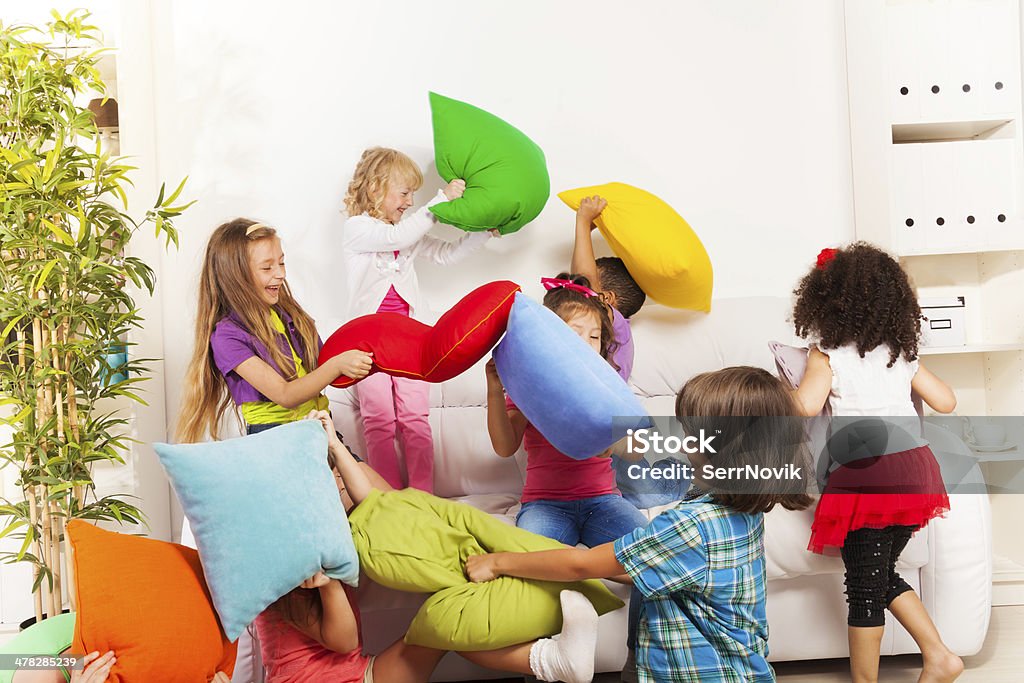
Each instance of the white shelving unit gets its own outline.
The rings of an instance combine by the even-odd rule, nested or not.
[[[960,415],[1024,415],[1024,118],[1022,101],[1021,0],[846,0],[845,9],[856,232],[858,239],[870,241],[898,255],[923,297],[964,297],[966,345],[922,348],[928,366],[956,389]],[[1024,516],[1024,496],[993,495],[996,602],[1024,604],[1024,543],[1016,527]],[[1024,466],[1020,453],[979,454],[987,477],[1017,477]]]
[[[1024,343],[1012,343],[1008,344],[976,344],[961,346],[935,347],[928,347],[921,350],[920,355],[952,355],[976,353],[986,353],[1009,352],[1020,351],[1024,350]]]

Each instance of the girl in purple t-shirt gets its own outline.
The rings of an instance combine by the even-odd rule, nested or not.
[[[623,499],[615,483],[615,474],[608,455],[581,460],[570,458],[551,445],[506,396],[492,359],[487,365],[488,399],[488,429],[493,448],[499,456],[510,457],[525,443],[528,460],[521,510],[517,518],[517,526],[569,545],[580,543],[592,547],[611,541],[645,524],[647,520],[637,508]],[[558,315],[598,353],[608,361],[615,346],[611,317],[607,308],[585,277],[562,272],[557,278],[546,278],[541,281],[548,290],[543,303]]]
[[[274,228],[240,217],[218,227],[209,238],[201,275],[193,355],[187,371],[177,437],[181,442],[196,442],[207,436],[218,439],[220,422],[230,403],[234,404],[249,433],[303,418],[312,410],[326,410],[327,398],[321,393],[329,383],[342,374],[355,379],[366,377],[373,363],[371,354],[352,349],[318,366],[317,359],[321,345],[313,320],[294,299],[287,284],[283,250]]]

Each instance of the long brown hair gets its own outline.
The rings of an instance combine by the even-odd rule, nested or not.
[[[261,224],[250,230],[257,222],[245,218],[237,218],[219,226],[210,237],[206,250],[200,281],[193,354],[187,370],[181,411],[177,427],[177,440],[187,443],[201,441],[207,433],[213,439],[219,438],[219,423],[231,403],[225,379],[215,365],[210,340],[216,324],[234,312],[245,328],[267,347],[276,370],[288,380],[296,378],[296,368],[293,359],[282,352],[278,342],[279,334],[273,327],[267,312],[267,304],[259,297],[249,262],[251,245],[260,240],[277,238],[275,229]],[[291,317],[301,337],[302,349],[295,349],[304,359],[307,371],[315,370],[319,349],[318,338],[314,321],[294,299],[286,282],[282,281],[277,309]]]
[[[318,589],[295,588],[271,604],[269,608],[277,612],[286,621],[294,625],[310,626],[323,620],[323,606]]]
[[[908,362],[917,359],[921,326],[921,310],[911,282],[897,260],[882,250],[868,243],[857,242],[837,251],[831,260],[813,268],[800,282],[794,292],[796,298],[793,319],[797,334],[802,337],[810,335],[818,338],[823,350],[854,344],[861,357],[882,344],[888,345],[890,353],[889,368],[902,355]]]
[[[608,305],[598,296],[590,296],[570,288],[562,287],[548,290],[543,299],[543,305],[553,311],[563,320],[567,322],[576,315],[582,313],[592,313],[597,315],[601,327],[600,355],[617,369],[611,357],[619,345],[614,335],[612,320]],[[589,289],[591,285],[589,279],[582,275],[563,272],[557,275],[555,279],[566,280]]]
[[[709,457],[714,467],[744,467],[750,464],[757,467],[784,468],[790,464],[800,467],[805,480],[769,479],[745,480],[738,487],[736,482],[713,483],[712,493],[716,502],[745,513],[767,512],[777,504],[793,511],[807,508],[813,500],[808,493],[808,478],[813,480],[809,454],[805,446],[803,423],[796,416],[798,412],[790,393],[779,379],[761,368],[737,366],[697,375],[686,382],[676,399],[676,416],[689,434],[702,430],[715,433],[716,454]]]

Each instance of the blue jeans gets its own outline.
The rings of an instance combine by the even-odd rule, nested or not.
[[[523,504],[516,521],[518,527],[572,546],[582,543],[588,547],[595,547],[615,540],[647,524],[648,520],[635,506],[616,494],[610,494],[571,501],[543,500],[531,501]]]

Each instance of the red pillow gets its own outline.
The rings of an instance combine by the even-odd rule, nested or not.
[[[236,656],[236,644],[226,640],[213,607],[197,551],[180,545],[102,530],[82,520],[71,520],[67,526],[67,536],[73,549],[72,562],[77,614],[72,649],[77,655],[113,650],[117,660],[107,680],[113,683],[149,683],[155,681],[208,681],[219,671],[232,675]]]
[[[374,353],[374,363],[371,373],[379,372],[437,383],[453,378],[471,367],[495,345],[505,331],[514,296],[521,288],[511,281],[496,281],[481,286],[469,293],[442,316],[433,327],[396,313],[378,313],[362,316],[345,324],[330,336],[320,352],[319,363],[350,349],[358,349]],[[342,374],[331,385],[342,389],[358,382]]]

